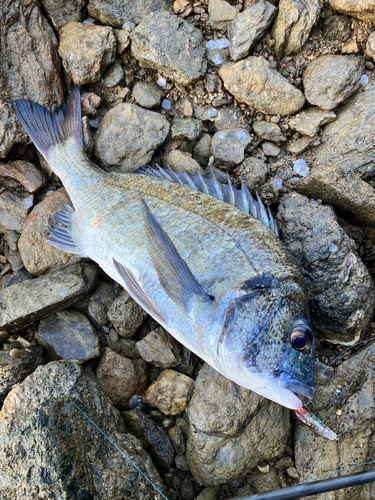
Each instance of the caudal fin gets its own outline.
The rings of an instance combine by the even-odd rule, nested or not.
[[[22,99],[14,101],[14,106],[17,116],[35,145],[42,155],[47,159],[48,150],[52,147],[66,140],[71,137],[74,137],[77,143],[83,147],[82,131],[81,112],[80,93],[78,87],[74,86],[70,92],[64,104],[51,112],[43,106],[32,101]]]

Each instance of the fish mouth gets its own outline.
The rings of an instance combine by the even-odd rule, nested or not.
[[[279,386],[289,390],[300,395],[306,396],[310,399],[312,399],[314,395],[315,391],[314,387],[308,385],[299,381],[299,380],[295,379],[289,374],[285,372],[281,372],[279,380]]]

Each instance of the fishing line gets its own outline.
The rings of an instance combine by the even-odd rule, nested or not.
[[[375,340],[373,339],[375,338],[370,338],[356,343],[356,344],[353,345],[348,347],[347,349],[342,352],[328,365],[326,367],[322,373],[322,375],[324,375],[328,368],[339,359],[346,353],[353,348],[364,343]]]
[[[99,428],[77,404],[73,402],[73,403],[80,412],[94,425],[96,429],[98,429],[109,442],[125,457],[142,476],[149,482],[162,497],[166,500],[168,500],[167,498],[157,487],[138,467],[113,441]]]
[[[5,442],[11,438],[26,426],[26,424],[23,424],[22,426],[12,433],[2,441],[0,442],[0,446],[4,444]]]

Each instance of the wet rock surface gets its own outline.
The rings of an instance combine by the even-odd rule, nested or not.
[[[113,301],[107,312],[108,317],[111,321],[117,332],[122,338],[131,338],[147,316],[147,314],[130,296],[124,289],[119,296]]]
[[[112,445],[78,409],[77,405],[94,420],[95,424],[114,440],[116,444],[160,489],[164,489],[159,475],[147,453],[143,450],[140,442],[125,430],[121,415],[112,405],[93,379],[82,373],[79,367],[68,362],[55,362],[39,368],[22,383],[16,386],[6,398],[0,416],[0,436],[7,436],[20,427],[25,427],[3,445],[0,451],[3,474],[0,480],[0,486],[4,500],[28,498],[44,495],[59,497],[68,496],[79,498],[113,498],[120,497],[128,499],[147,500],[155,499],[155,491],[151,484],[114,450]],[[25,450],[14,468],[14,458],[19,450]],[[32,448],[32,454],[25,451]]]
[[[144,338],[137,343],[136,348],[140,356],[147,362],[161,368],[171,368],[180,364],[183,359],[179,345],[175,339],[167,332],[162,328],[160,327],[153,331],[152,331]]]

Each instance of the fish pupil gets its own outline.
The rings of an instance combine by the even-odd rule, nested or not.
[[[296,349],[301,350],[305,348],[307,344],[306,341],[306,339],[302,336],[300,336],[293,339],[293,345]]]

